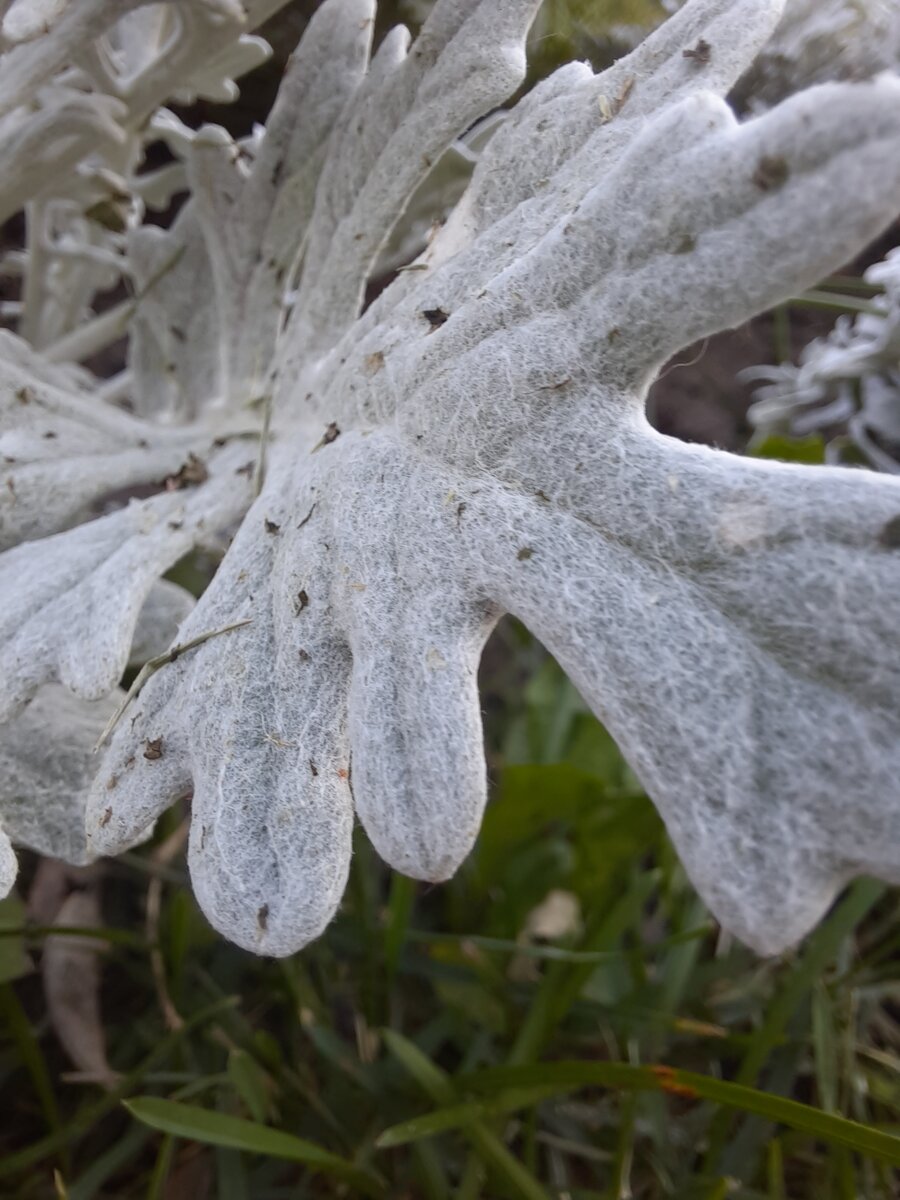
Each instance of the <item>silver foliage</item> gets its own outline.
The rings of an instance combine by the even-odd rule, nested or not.
[[[193,792],[190,868],[200,905],[223,934],[260,953],[289,954],[324,929],[344,892],[354,811],[389,864],[420,879],[447,879],[475,842],[486,792],[476,673],[482,645],[502,612],[515,613],[546,643],[613,734],[661,811],[695,884],[720,920],[764,953],[801,938],[856,872],[900,880],[897,799],[900,674],[897,664],[900,484],[861,472],[761,463],[671,441],[652,431],[642,411],[648,385],[671,353],[806,288],[856,252],[895,216],[900,175],[900,82],[819,86],[742,125],[723,101],[779,21],[778,0],[692,0],[629,56],[598,77],[582,64],[564,66],[520,101],[485,145],[459,203],[414,262],[363,312],[364,286],[389,248],[401,213],[450,145],[519,86],[535,0],[438,0],[417,41],[394,29],[370,59],[373,0],[325,0],[287,71],[267,129],[238,144],[217,127],[191,132],[160,107],[172,92],[198,90],[195,58],[157,54],[127,87],[108,68],[146,44],[127,22],[150,17],[91,0],[0,60],[0,100],[39,72],[33,95],[84,76],[124,158],[92,141],[74,193],[40,177],[21,317],[31,348],[10,337],[1,349],[6,551],[0,558],[0,713],[19,721],[55,683],[90,701],[116,687],[156,580],[185,552],[238,529],[212,585],[179,627],[176,644],[196,643],[152,675],[115,729],[92,786],[86,825],[91,851],[112,854],[131,844],[175,798]],[[228,80],[235,60],[224,53],[249,27],[231,0],[168,9]],[[110,316],[66,308],[72,279],[105,280],[111,270],[131,280],[134,296]],[[128,330],[129,369],[102,389],[77,364]],[[145,138],[164,132],[179,159],[175,174],[150,186],[136,173]],[[165,233],[141,221],[148,195],[162,196],[188,181],[192,197]],[[99,192],[123,214],[121,232],[83,219]],[[155,483],[158,491],[121,506],[122,491]]]
[[[865,280],[883,290],[859,317],[841,316],[830,336],[813,340],[802,352],[799,362],[747,371],[746,379],[762,381],[748,416],[762,432],[789,432],[802,437],[817,432],[825,438],[827,460],[836,462],[855,457],[877,470],[900,474],[900,256],[895,252],[866,271]],[[754,107],[760,108],[809,83],[834,78],[867,78],[881,70],[900,71],[900,8],[890,0],[789,0],[783,18],[756,63],[740,84],[741,95]]]
[[[897,70],[900,66],[900,9],[894,0],[787,0],[785,11],[770,40],[740,84],[740,93],[756,108],[776,103],[799,88],[835,79],[865,80],[883,70]]]
[[[873,468],[900,475],[900,252],[893,250],[887,258],[866,270],[865,280],[885,290],[868,301],[868,310],[856,317],[840,316],[829,337],[813,340],[802,352],[799,363],[752,369],[744,373],[747,379],[762,381],[749,412],[750,420],[763,431],[787,431],[802,436],[819,431],[828,439],[827,452],[836,459],[844,452],[848,440]]]
[[[74,865],[84,865],[94,858],[86,843],[84,816],[86,794],[97,767],[90,749],[119,701],[116,693],[95,702],[83,702],[57,684],[42,689],[23,713],[0,727],[0,771],[3,781],[0,797],[0,830],[15,843],[60,858]]]

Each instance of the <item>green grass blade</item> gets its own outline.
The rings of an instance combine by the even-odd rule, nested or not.
[[[0,901],[0,984],[5,984],[19,978],[32,970],[32,965],[25,947],[25,937],[22,929],[24,914],[24,905],[17,895],[11,895]]]
[[[395,977],[399,960],[407,935],[416,897],[416,883],[411,879],[398,873],[392,878],[386,916],[384,938],[384,959],[385,973],[389,986]]]
[[[8,1178],[37,1163],[62,1147],[70,1146],[87,1133],[108,1113],[115,1109],[123,1098],[127,1096],[156,1065],[164,1061],[192,1032],[220,1015],[235,1004],[234,998],[228,997],[202,1009],[187,1019],[181,1028],[163,1037],[139,1065],[125,1076],[120,1083],[95,1103],[86,1105],[56,1131],[0,1159],[0,1179]]]
[[[620,1108],[621,1114],[615,1154],[608,1191],[609,1200],[617,1200],[631,1195],[630,1176],[633,1159],[636,1134],[637,1110],[638,1101],[635,1093],[628,1096]]]
[[[102,1190],[111,1178],[134,1160],[141,1154],[152,1135],[150,1131],[140,1126],[133,1126],[124,1135],[113,1143],[105,1152],[95,1159],[79,1178],[69,1186],[69,1200],[93,1200]]]
[[[454,1120],[445,1109],[383,1132],[378,1145],[396,1145],[408,1141],[457,1126],[495,1112],[530,1106],[554,1093],[561,1094],[583,1087],[608,1087],[627,1090],[660,1091],[686,1098],[704,1099],[760,1116],[821,1139],[900,1165],[900,1137],[783,1097],[700,1074],[662,1066],[641,1067],[620,1063],[556,1062],[532,1066],[493,1068],[455,1079],[457,1087],[468,1092],[502,1093],[509,1089],[518,1089],[518,1094],[506,1101],[502,1095],[490,1097],[487,1104],[472,1103],[456,1106]]]
[[[615,957],[624,958],[624,952],[613,950],[624,932],[636,919],[657,883],[655,875],[648,873],[633,881],[626,895],[601,916],[594,927],[587,930],[583,940],[592,950],[578,952],[564,951],[559,955],[560,961],[547,971],[519,1030],[508,1057],[509,1065],[523,1064],[537,1059],[548,1033],[559,1024],[589,978],[595,963]]]
[[[819,1106],[826,1111],[838,1112],[838,1083],[839,1079],[837,1039],[831,1001],[826,988],[820,981],[815,987],[812,996],[812,1037]]]
[[[771,1052],[782,1038],[787,1024],[799,1005],[812,990],[827,966],[836,956],[845,938],[851,935],[862,920],[884,893],[885,885],[872,880],[859,880],[848,892],[845,898],[823,925],[810,936],[805,953],[783,990],[769,1009],[764,1026],[753,1040],[739,1071],[737,1082],[748,1083],[755,1079]]]
[[[267,1076],[253,1057],[239,1047],[231,1048],[228,1056],[227,1073],[230,1081],[246,1107],[251,1117],[258,1123],[265,1123],[268,1104],[267,1089]]]
[[[467,1117],[459,1122],[481,1159],[512,1187],[513,1193],[527,1200],[548,1200],[547,1194],[536,1179],[506,1148],[496,1135],[480,1123],[477,1114],[474,1119]],[[389,1050],[426,1093],[439,1103],[451,1106],[456,1097],[456,1092],[449,1076],[432,1062],[417,1046],[395,1031],[385,1030],[383,1035]]]
[[[754,1037],[735,1077],[736,1084],[749,1085],[754,1083],[775,1048],[782,1040],[789,1023],[802,1004],[808,1000],[827,966],[837,955],[840,948],[884,893],[885,885],[869,879],[861,879],[856,882],[828,918],[809,938],[803,956],[792,970],[784,987],[769,1006],[764,1023]],[[730,1123],[729,1113],[719,1112],[711,1124],[705,1168],[712,1174],[722,1153]]]
[[[145,1200],[165,1200],[165,1196],[176,1149],[176,1140],[171,1136],[167,1135],[161,1139],[146,1195]]]
[[[484,1100],[473,1100],[448,1106],[391,1127],[383,1132],[376,1141],[376,1146],[380,1149],[394,1148],[483,1120],[503,1115],[534,1106],[544,1100],[561,1094],[561,1090],[555,1083],[544,1087],[540,1086],[513,1089]],[[564,1092],[572,1089],[565,1087]]]
[[[249,1190],[245,1172],[245,1165],[240,1152],[216,1146],[215,1150],[217,1191],[215,1200],[254,1200]]]
[[[58,1106],[50,1075],[44,1056],[29,1019],[21,1005],[15,992],[9,983],[3,983],[0,987],[0,1024],[5,1025],[16,1047],[22,1063],[30,1077],[48,1126],[53,1132],[60,1129],[60,1118]]]
[[[450,1185],[447,1179],[443,1163],[434,1146],[423,1140],[413,1146],[413,1158],[417,1167],[416,1174],[424,1200],[451,1200],[452,1195]]]
[[[769,1143],[767,1159],[767,1172],[768,1186],[771,1200],[787,1200],[784,1181],[784,1166],[781,1139],[775,1138]]]
[[[469,1129],[469,1135],[473,1144],[488,1164],[512,1186],[513,1194],[525,1200],[549,1200],[548,1195],[538,1181],[511,1153],[496,1136],[482,1125],[477,1124]]]
[[[805,292],[790,299],[788,303],[794,306],[818,309],[827,311],[860,313],[878,316],[885,310],[881,307],[856,296],[842,295],[818,289],[810,289]]]
[[[158,1097],[147,1096],[125,1101],[124,1105],[135,1118],[158,1131],[188,1140],[301,1163],[317,1171],[341,1176],[359,1186],[369,1195],[381,1194],[380,1184],[376,1177],[313,1143],[277,1129],[219,1112]]]
[[[455,1098],[455,1091],[446,1073],[439,1068],[412,1042],[395,1031],[385,1029],[383,1033],[384,1041],[392,1055],[398,1060],[408,1073],[433,1100],[443,1104],[451,1103]]]

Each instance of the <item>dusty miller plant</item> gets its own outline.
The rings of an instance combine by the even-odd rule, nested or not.
[[[871,299],[858,317],[841,316],[830,334],[806,345],[797,364],[786,362],[776,366],[753,368],[743,373],[748,379],[763,380],[748,414],[753,424],[766,432],[786,431],[801,436],[820,432],[826,439],[826,457],[837,462],[853,453],[873,468],[900,475],[900,250],[896,249],[865,272],[866,281],[884,290]]]
[[[816,339],[803,350],[798,364],[787,363],[744,371],[746,379],[763,381],[749,414],[752,423],[765,433],[788,431],[799,436],[815,433],[825,437],[827,461],[861,460],[874,469],[900,473],[900,254],[894,251],[866,271],[864,279],[879,291],[857,317],[841,316],[829,337]],[[774,35],[737,89],[740,99],[756,111],[807,84],[831,78],[866,78],[882,68],[900,72],[900,8],[890,0],[790,0]]]
[[[777,102],[800,87],[835,79],[866,79],[879,70],[896,69],[900,63],[900,9],[894,0],[786,0],[785,11],[771,38],[738,86],[738,93],[755,109]]]
[[[222,0],[164,5],[82,0],[48,5],[45,25],[8,39],[0,67],[2,194],[7,214],[26,206],[28,248],[8,265],[22,274],[19,332],[1,338],[0,709],[6,722],[0,811],[8,839],[70,856],[115,853],[136,842],[175,798],[193,794],[189,863],[198,901],[217,930],[258,953],[288,954],[319,934],[337,909],[347,877],[354,812],[390,865],[421,880],[448,879],[475,843],[486,793],[476,669],[483,644],[502,613],[515,613],[555,655],[612,733],[658,806],[695,884],[722,923],[764,953],[792,944],[818,919],[845,881],[861,871],[900,881],[897,781],[900,776],[900,484],[870,473],[757,462],[660,437],[644,419],[643,400],[657,370],[675,351],[809,286],[860,248],[895,216],[900,175],[900,84],[890,79],[816,87],[741,125],[723,99],[778,23],[778,0],[692,0],[629,56],[599,76],[579,62],[562,67],[525,97],[486,141],[464,195],[419,255],[367,309],[363,291],[405,207],[449,145],[519,86],[535,0],[438,0],[416,41],[394,28],[370,58],[374,0],[325,0],[290,62],[266,128],[237,144],[218,126],[191,131],[162,105],[170,95],[223,94],[263,49],[247,35],[265,6]],[[235,536],[197,607],[159,578],[188,551]],[[101,382],[79,364],[127,331],[128,369]],[[161,173],[141,170],[146,142],[162,137],[177,156]],[[152,661],[126,704],[115,690],[131,655]],[[185,187],[191,195],[168,230],[145,215]],[[131,296],[98,316],[91,297],[121,276]],[[7,839],[1,875],[10,886],[16,868]]]

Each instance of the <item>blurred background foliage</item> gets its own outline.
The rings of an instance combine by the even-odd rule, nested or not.
[[[529,57],[531,65],[531,78],[541,78],[557,66],[574,59],[590,60],[595,70],[607,65],[664,19],[666,13],[663,4],[658,0],[545,0],[532,29],[529,41]]]
[[[476,850],[452,883],[430,888],[389,872],[359,832],[349,888],[339,917],[321,940],[288,961],[259,960],[215,937],[194,903],[183,858],[188,809],[180,804],[163,817],[151,844],[80,872],[24,855],[18,893],[0,904],[0,1197],[21,1200],[145,1197],[149,1200],[291,1200],[372,1195],[423,1200],[529,1197],[562,1200],[849,1200],[900,1197],[900,1010],[898,897],[868,880],[855,884],[799,952],[764,962],[720,933],[689,886],[655,811],[611,739],[543,648],[517,622],[504,621],[487,648],[480,676],[492,797]],[[650,401],[658,425],[669,432],[736,448],[748,441],[736,368],[795,352],[819,317],[798,304],[718,339],[665,372]],[[575,56],[603,67],[664,13],[655,0],[546,0],[531,38],[529,83]],[[230,109],[197,108],[192,120],[221,120],[238,133],[264,118],[287,57],[314,5],[296,0],[270,25],[275,60],[244,82],[241,101]],[[821,462],[822,440],[769,437],[754,441],[753,453]],[[401,0],[380,5],[379,33],[401,18],[415,27],[429,5]],[[197,592],[209,577],[210,565],[194,558],[175,573]],[[69,897],[51,925],[49,896]]]

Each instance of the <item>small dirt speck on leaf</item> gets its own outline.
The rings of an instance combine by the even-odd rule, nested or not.
[[[683,50],[683,57],[690,60],[696,65],[705,65],[709,63],[711,56],[711,46],[705,39],[701,38],[694,47]]]
[[[777,190],[784,185],[789,177],[789,168],[786,159],[781,156],[763,156],[759,161],[752,177],[753,182],[760,190],[767,191]]]
[[[430,331],[433,331],[441,327],[449,318],[450,314],[438,306],[437,308],[422,310],[422,314],[426,319],[431,327]]]
[[[164,480],[164,489],[168,492],[181,490],[190,486],[196,486],[205,482],[208,478],[208,471],[204,462],[198,456],[191,452],[188,456],[187,460],[178,471]]]
[[[143,755],[145,759],[153,761],[161,758],[163,753],[163,737],[145,740]]]

